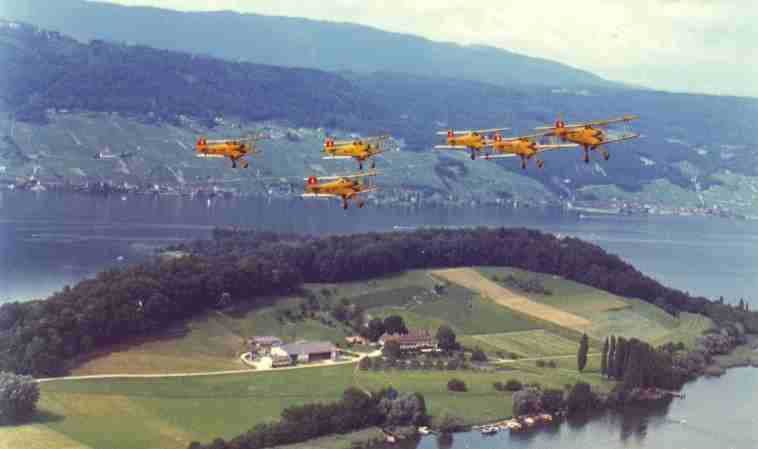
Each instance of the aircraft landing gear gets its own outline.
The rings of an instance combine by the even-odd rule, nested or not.
[[[603,154],[603,156],[606,161],[609,160],[610,155],[608,151],[604,151]]]
[[[375,169],[376,166],[375,161],[372,161],[371,165],[371,169]]]
[[[363,166],[362,162],[359,162],[359,170],[362,171],[363,171]]]
[[[522,170],[525,170],[527,167],[526,159],[522,157],[521,160],[521,166]]]
[[[242,167],[246,169],[247,167],[248,169],[249,163],[247,161],[243,161],[242,165],[243,163]]]
[[[232,168],[237,168],[236,160],[232,160]]]
[[[342,207],[345,211],[346,210],[348,209],[348,203],[346,198],[343,198],[343,202]]]
[[[476,158],[476,155],[474,151],[472,150],[470,155],[470,159],[473,160],[477,159]]]
[[[365,204],[364,202],[359,202],[358,205],[359,208],[363,208]]]
[[[537,164],[538,168],[542,169],[545,163],[544,160],[537,160]]]
[[[589,157],[589,153],[588,148],[585,147],[584,150],[584,159],[583,159],[586,164],[588,164],[590,160]]]

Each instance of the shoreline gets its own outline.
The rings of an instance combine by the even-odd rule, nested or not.
[[[425,199],[415,198],[411,201],[394,197],[390,194],[366,199],[367,203],[375,207],[446,208],[464,208],[468,209],[480,207],[516,210],[541,210],[575,216],[579,220],[626,217],[670,217],[685,218],[694,217],[732,219],[744,221],[758,220],[758,215],[751,215],[721,208],[694,208],[682,206],[662,205],[644,205],[637,204],[633,207],[627,207],[598,205],[578,206],[567,200],[544,202],[531,202],[517,199],[487,198],[457,198],[446,200]],[[99,188],[87,187],[75,185],[60,185],[38,182],[32,185],[10,183],[6,180],[4,185],[0,185],[0,191],[19,192],[76,194],[96,197],[119,196],[126,201],[130,195],[145,197],[150,196],[169,198],[204,199],[209,201],[216,198],[236,200],[252,199],[272,201],[292,201],[300,199],[300,195],[291,193],[249,192],[241,193],[237,191],[222,189],[216,189],[212,186],[187,190],[181,186],[163,186],[158,189],[153,188],[145,189],[135,187],[125,188],[106,184]]]

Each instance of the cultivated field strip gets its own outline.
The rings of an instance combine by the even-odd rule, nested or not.
[[[592,321],[545,304],[538,303],[501,286],[494,282],[489,280],[473,269],[467,268],[440,269],[431,272],[436,276],[464,287],[490,298],[498,304],[512,309],[523,314],[579,331],[583,331],[592,325]]]
[[[472,337],[488,345],[496,347],[505,352],[515,353],[523,357],[559,356],[568,355],[575,355],[578,349],[578,343],[567,339],[544,330],[533,330],[529,331],[476,335]]]

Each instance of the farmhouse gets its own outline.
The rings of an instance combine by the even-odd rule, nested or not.
[[[273,336],[255,336],[250,341],[251,350],[255,353],[262,355],[268,355],[273,347],[280,346],[284,343],[278,338]]]
[[[338,351],[336,347],[331,342],[322,342],[317,341],[313,342],[298,342],[279,346],[271,348],[271,354],[272,360],[283,362],[285,357],[289,357],[290,363],[299,362],[310,362],[320,360],[336,360]]]
[[[384,334],[379,340],[381,345],[383,345],[390,341],[398,341],[401,350],[420,350],[437,349],[437,342],[435,337],[431,331],[427,330],[422,330],[420,331],[413,331],[406,334]]]

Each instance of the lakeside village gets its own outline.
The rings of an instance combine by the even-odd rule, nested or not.
[[[581,218],[608,215],[636,216],[643,215],[670,216],[704,216],[740,219],[745,220],[758,218],[740,213],[727,207],[717,205],[696,207],[691,207],[632,201],[610,200],[587,200],[575,201],[564,199],[543,199],[532,201],[508,198],[495,195],[491,197],[471,194],[462,196],[442,193],[436,190],[419,188],[383,188],[367,199],[367,203],[377,206],[426,207],[476,207],[481,206],[511,208],[530,208],[549,209],[576,214]],[[183,197],[192,199],[233,198],[293,199],[300,195],[301,185],[283,184],[267,180],[261,192],[243,193],[236,187],[220,187],[210,182],[189,185],[159,184],[146,184],[114,183],[110,181],[84,182],[79,184],[64,182],[42,182],[33,176],[25,179],[3,178],[0,166],[0,189],[39,192],[51,191],[109,195],[120,195],[122,200],[127,200],[129,195],[151,195],[171,197]]]

